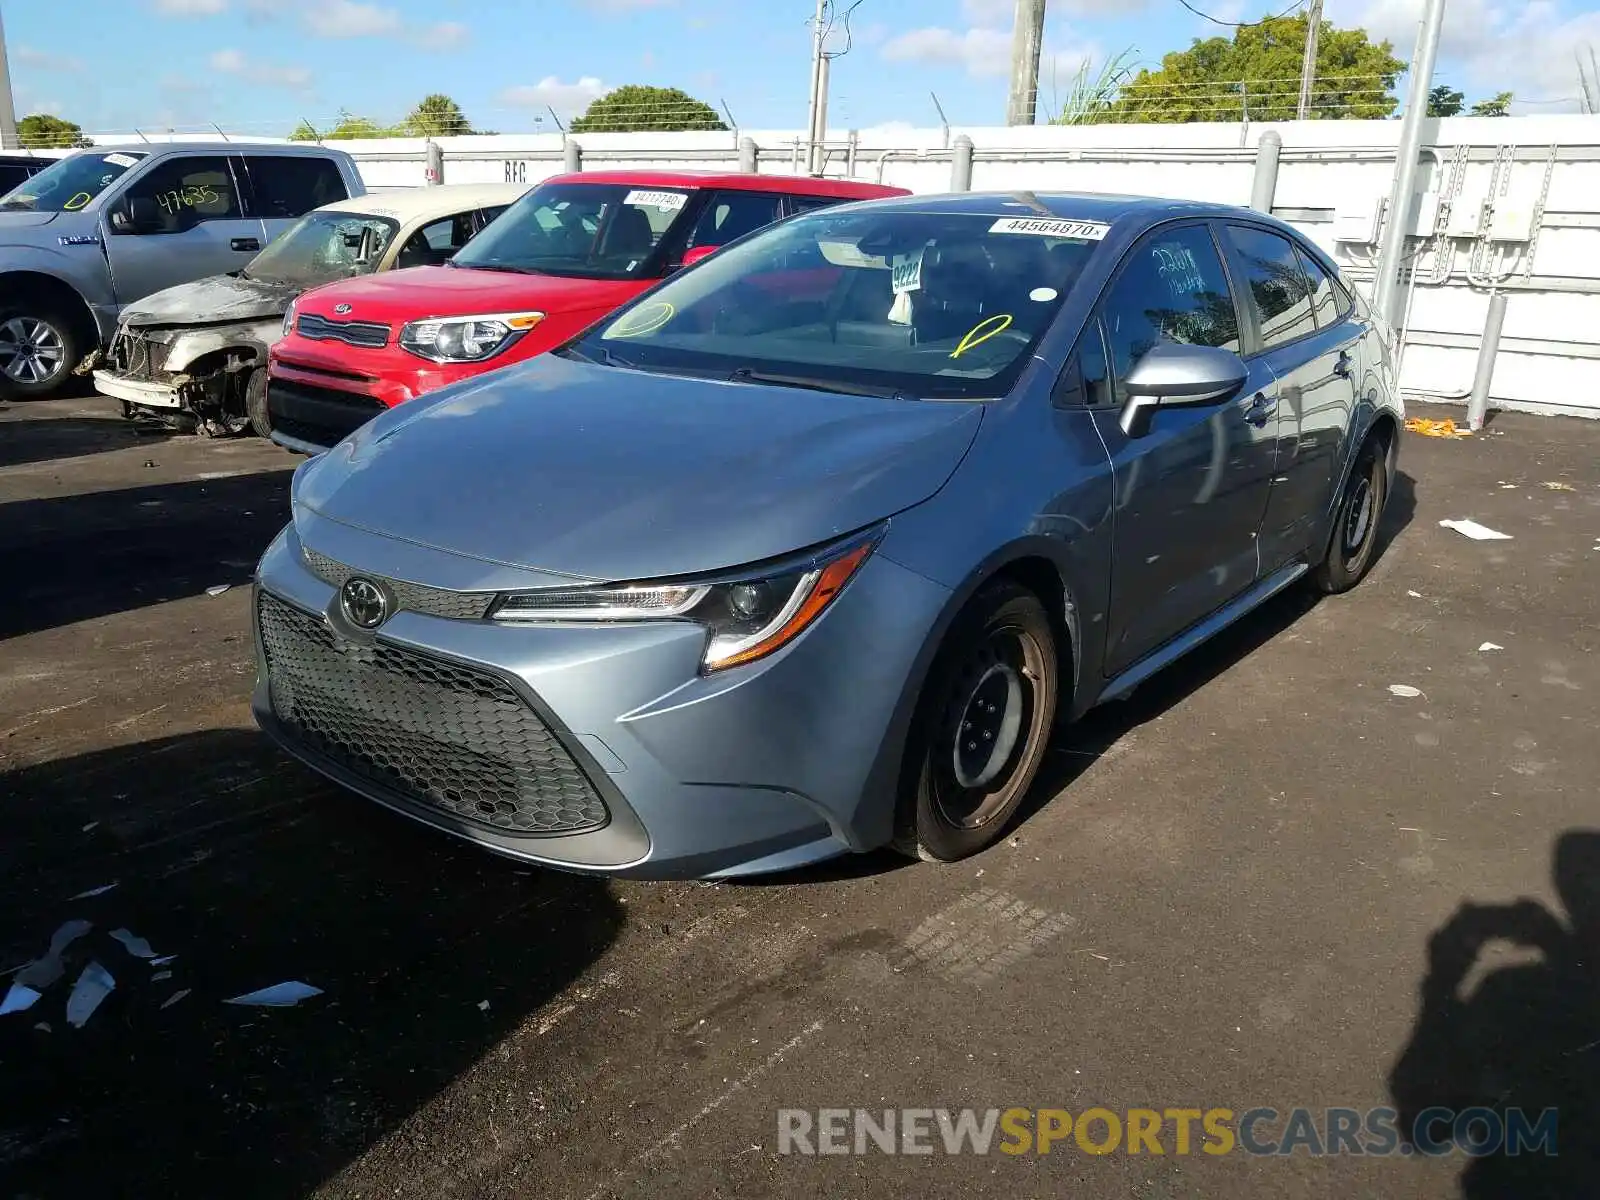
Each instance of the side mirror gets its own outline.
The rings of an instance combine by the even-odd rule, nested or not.
[[[719,247],[709,246],[697,246],[686,251],[682,260],[682,266],[686,268],[694,265],[714,254]]]
[[[1233,351],[1211,347],[1163,343],[1150,349],[1130,371],[1123,384],[1127,399],[1119,423],[1124,433],[1131,437],[1143,436],[1148,430],[1152,412],[1159,407],[1194,406],[1215,403],[1232,397],[1243,387],[1249,372],[1242,359]]]

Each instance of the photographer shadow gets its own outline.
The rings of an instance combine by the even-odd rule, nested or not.
[[[1545,1110],[1557,1109],[1554,1153],[1507,1144],[1468,1160],[1460,1178],[1461,1195],[1469,1200],[1593,1197],[1600,1188],[1600,1144],[1593,1132],[1600,1117],[1600,831],[1568,831],[1558,839],[1554,853],[1554,880],[1567,916],[1566,923],[1533,899],[1501,905],[1464,904],[1430,939],[1428,971],[1421,985],[1421,1008],[1412,1036],[1388,1079],[1403,1137],[1412,1137],[1419,1117],[1429,1108],[1492,1110],[1503,1122],[1509,1110],[1520,1109],[1530,1129]],[[1488,945],[1505,942],[1539,957],[1482,971],[1475,987],[1466,986]],[[1443,1120],[1431,1132],[1435,1140],[1449,1136]]]

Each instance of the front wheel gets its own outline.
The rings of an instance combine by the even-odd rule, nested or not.
[[[998,840],[1034,779],[1047,746],[1057,702],[1058,671],[1055,640],[1049,616],[1035,594],[1014,583],[1004,582],[985,587],[958,618],[938,653],[919,701],[908,742],[895,847],[904,853],[930,861],[955,861],[976,853]]]
[[[268,373],[266,368],[260,367],[251,372],[245,390],[245,407],[250,427],[260,438],[271,439],[271,421],[267,403],[267,391]]]
[[[1376,438],[1369,438],[1362,448],[1347,482],[1334,518],[1334,527],[1326,556],[1311,572],[1309,578],[1312,588],[1324,594],[1337,594],[1353,588],[1372,566],[1375,557],[1379,525],[1387,497],[1388,479],[1383,442]]]

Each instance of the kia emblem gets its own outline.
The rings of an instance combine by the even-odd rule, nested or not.
[[[340,303],[335,305],[333,310],[336,315],[345,315],[351,312],[352,308],[351,304],[347,303]]]
[[[340,605],[344,616],[355,627],[365,630],[375,629],[382,624],[389,614],[389,603],[387,595],[382,588],[367,579],[355,577],[348,580],[342,587],[340,593]]]

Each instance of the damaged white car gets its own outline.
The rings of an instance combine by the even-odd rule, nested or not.
[[[153,294],[127,308],[103,362],[92,374],[98,392],[122,401],[124,416],[210,436],[231,436],[252,429],[262,437],[271,436],[265,393],[268,348],[282,335],[283,316],[297,295],[326,283],[374,272],[443,264],[527,189],[526,184],[436,186],[362,196],[317,208],[283,233],[239,271],[183,284]]]

